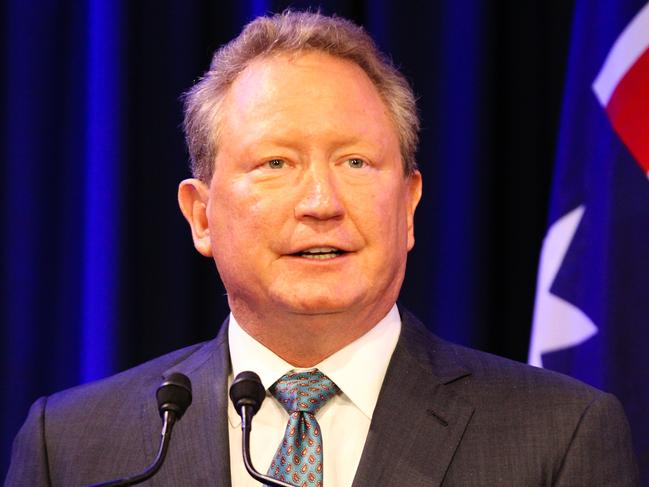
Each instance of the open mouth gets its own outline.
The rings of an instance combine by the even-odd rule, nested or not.
[[[339,249],[332,247],[314,247],[316,248],[311,248],[298,252],[293,255],[310,259],[317,260],[323,260],[332,259],[337,257],[345,253],[345,252]]]

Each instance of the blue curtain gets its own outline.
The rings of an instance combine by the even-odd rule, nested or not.
[[[173,2],[109,0],[5,0],[1,14],[0,189],[2,198],[0,252],[1,368],[3,394],[0,437],[0,476],[4,476],[12,440],[31,403],[39,396],[107,375],[176,348],[215,336],[228,307],[212,263],[195,254],[187,227],[176,206],[176,184],[189,173],[180,126],[182,115],[178,98],[207,67],[212,51],[238,33],[243,24],[258,14],[285,9],[289,1]],[[420,100],[423,130],[419,161],[424,178],[425,196],[416,218],[417,245],[411,255],[401,300],[443,337],[524,361],[527,350],[538,255],[546,224],[546,211],[573,6],[571,2],[491,2],[477,0],[414,2],[360,1],[290,2],[294,8],[312,7],[351,18],[365,27],[412,81]]]

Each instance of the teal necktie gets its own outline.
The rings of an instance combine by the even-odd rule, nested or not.
[[[269,389],[290,415],[284,438],[279,446],[268,471],[268,476],[303,487],[323,487],[323,446],[322,435],[315,414],[327,401],[339,392],[339,388],[327,377],[317,370],[290,373],[283,376]]]

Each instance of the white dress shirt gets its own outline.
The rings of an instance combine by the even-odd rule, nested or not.
[[[316,418],[321,427],[323,442],[323,484],[329,487],[340,487],[351,486],[360,460],[374,410],[390,359],[396,346],[401,327],[400,317],[395,304],[385,317],[367,333],[315,366],[332,380],[342,392],[330,400],[317,412]],[[246,333],[230,314],[228,336],[233,374],[229,378],[229,385],[238,372],[250,370],[258,374],[266,390],[266,398],[254,419],[251,437],[251,456],[253,465],[265,475],[283,436],[289,415],[268,390],[280,377],[290,371],[312,370],[295,368]],[[228,414],[231,478],[233,487],[260,487],[259,483],[246,473],[241,454],[241,421],[230,401]]]

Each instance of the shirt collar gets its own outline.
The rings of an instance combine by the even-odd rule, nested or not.
[[[397,343],[401,327],[400,317],[395,304],[384,318],[365,334],[321,362],[316,367],[331,379],[367,417],[371,419],[375,408],[388,365]]]
[[[291,365],[255,339],[241,328],[233,314],[231,312],[229,320],[228,336],[233,377],[236,377],[241,371],[253,371],[259,376],[264,387],[267,390],[282,376],[293,369]]]
[[[383,319],[365,334],[321,362],[315,366],[332,380],[341,390],[367,417],[371,420],[390,359],[397,343],[402,325],[396,303]],[[264,387],[268,390],[280,377],[292,370],[297,369],[256,340],[241,328],[234,316],[230,313],[228,336],[233,377],[242,371],[251,370],[258,374]]]

